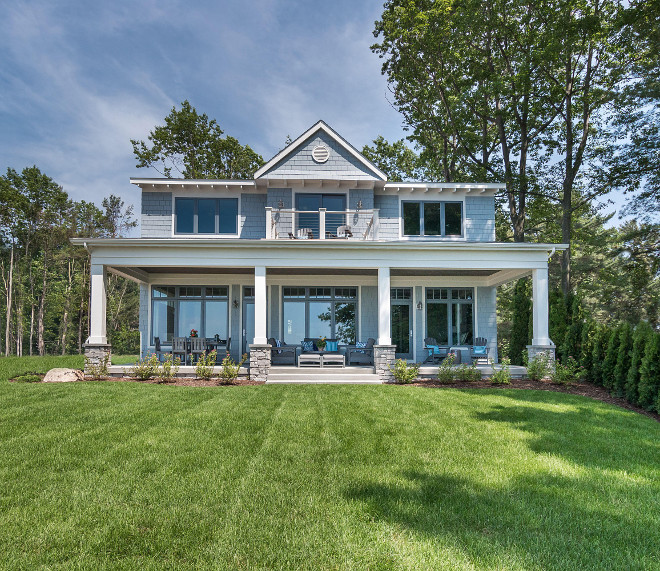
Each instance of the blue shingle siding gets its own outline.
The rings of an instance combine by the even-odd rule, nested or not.
[[[236,284],[230,285],[230,295],[231,327],[230,335],[231,339],[230,354],[233,360],[238,360],[243,351],[242,342],[242,324],[240,318],[240,303],[238,307],[234,307],[233,300],[241,300],[242,304],[241,291],[241,286]]]
[[[141,356],[145,355],[150,342],[149,333],[149,322],[148,318],[149,304],[149,286],[145,284],[139,284],[139,329],[141,336],[141,345],[140,350]]]
[[[370,337],[377,340],[378,336],[378,291],[377,286],[362,286],[361,291],[361,328],[359,341],[365,341]]]
[[[427,354],[424,350],[425,324],[424,316],[426,304],[424,298],[424,288],[420,286],[414,286],[414,296],[412,311],[415,311],[415,336],[416,358],[417,362],[423,362],[426,358]],[[421,310],[416,309],[416,304],[421,300],[424,308]]]
[[[265,229],[266,219],[265,210],[267,199],[266,194],[253,194],[243,193],[241,196],[241,220],[242,224],[240,238],[251,239],[260,239],[265,238]]]
[[[262,176],[271,176],[276,175],[292,179],[309,178],[321,178],[340,179],[344,178],[368,180],[380,180],[371,170],[328,135],[324,132],[317,132],[298,146],[296,150],[277,163]],[[316,163],[312,157],[312,150],[318,145],[324,145],[329,149],[330,155],[326,163]]]
[[[272,337],[276,339],[280,339],[280,318],[279,314],[280,304],[280,287],[274,284],[271,288],[269,303],[271,313],[269,325],[269,337]]]
[[[141,236],[145,238],[151,238],[170,237],[172,234],[172,192],[142,192],[141,207]]]
[[[481,241],[495,241],[495,197],[487,197],[467,196],[465,200],[465,211],[466,237],[468,240]]]
[[[496,287],[476,287],[477,307],[477,317],[478,336],[488,338],[489,355],[494,361],[498,362],[497,347],[497,324],[496,301]]]
[[[266,205],[275,209],[277,209],[280,201],[282,201],[284,209],[292,209],[292,188],[269,188],[267,192],[267,201]]]
[[[379,209],[379,227],[378,238],[381,240],[395,240],[399,239],[399,201],[397,196],[393,195],[374,195],[374,208]]]

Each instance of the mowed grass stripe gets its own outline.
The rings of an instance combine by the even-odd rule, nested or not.
[[[12,405],[0,408],[0,487],[0,559],[0,568],[192,568],[249,569],[282,568],[587,569],[660,568],[660,427],[655,421],[594,401],[565,394],[505,390],[467,391],[388,386],[275,386],[202,389],[119,383],[82,383],[58,387],[0,383],[0,399]]]

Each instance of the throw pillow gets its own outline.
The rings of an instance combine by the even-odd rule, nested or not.
[[[429,352],[429,356],[435,354],[437,354],[436,355],[440,353],[439,346],[435,345],[428,345],[427,348]]]
[[[276,347],[282,347],[282,341],[278,339],[276,341]],[[277,353],[280,354],[283,352],[280,350],[278,350]]]
[[[315,350],[313,341],[301,341],[301,345],[303,353],[304,352],[311,352]]]
[[[336,352],[338,349],[338,341],[326,341],[326,351],[331,352]]]
[[[367,348],[366,347],[367,343],[365,342],[356,341],[356,348],[361,349]],[[364,354],[366,352],[363,350],[361,350],[357,352],[360,353]]]
[[[486,355],[487,353],[487,346],[474,346],[473,349],[473,354],[478,355]]]

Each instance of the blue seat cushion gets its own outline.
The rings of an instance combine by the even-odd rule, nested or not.
[[[301,341],[301,343],[302,351],[306,352],[310,352],[315,350],[315,345],[313,341]]]
[[[337,351],[338,349],[338,341],[326,341],[326,351],[333,352]]]
[[[473,349],[473,354],[476,355],[487,355],[487,346],[474,346]]]
[[[429,355],[436,354],[436,355],[440,354],[440,350],[439,346],[435,345],[427,345],[427,347],[426,347],[429,352]]]

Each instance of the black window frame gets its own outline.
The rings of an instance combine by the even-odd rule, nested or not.
[[[429,338],[428,305],[441,304],[447,306],[447,337],[449,345],[462,345],[458,341],[454,343],[452,337],[453,331],[453,305],[470,305],[472,308],[472,321],[471,325],[472,341],[474,343],[477,317],[475,309],[476,303],[476,288],[466,287],[425,287],[424,296],[426,303],[424,318],[425,336]]]
[[[174,234],[182,236],[200,235],[203,236],[222,236],[235,237],[239,235],[239,225],[240,205],[238,197],[191,197],[182,196],[174,198]],[[214,232],[199,232],[199,200],[210,200],[214,201],[215,212],[214,213]],[[183,232],[178,230],[178,203],[182,200],[193,200],[193,232]],[[233,201],[236,213],[235,218],[235,232],[220,232],[220,216],[222,205],[222,201]]]
[[[444,201],[422,200],[402,200],[400,212],[401,235],[404,237],[418,237],[441,238],[463,238],[465,235],[465,223],[464,206],[463,201]],[[446,215],[445,211],[448,204],[456,204],[460,205],[461,211],[461,234],[446,234]],[[426,205],[440,205],[440,234],[427,234],[425,231],[425,216],[424,211]],[[406,234],[404,212],[405,204],[415,204],[419,206],[419,234]]]
[[[347,303],[353,303],[355,307],[354,316],[354,334],[355,336],[354,343],[357,339],[357,332],[359,320],[358,286],[331,286],[333,287],[319,286],[302,287],[298,286],[283,286],[282,291],[282,310],[281,321],[282,331],[285,330],[284,302],[289,302],[305,304],[305,337],[310,338],[310,318],[309,303],[323,301],[331,304],[331,326],[332,338],[337,338],[336,304]],[[319,290],[329,290],[331,295],[317,295]],[[296,290],[292,295],[286,295],[286,290]],[[354,290],[354,295],[345,295],[348,290]],[[301,294],[304,289],[304,295]]]
[[[227,309],[226,336],[230,336],[230,315],[231,311],[230,296],[230,285],[181,286],[175,286],[151,285],[151,291],[150,342],[153,347],[154,343],[154,305],[157,303],[172,302],[174,305],[174,328],[173,337],[187,337],[190,332],[179,332],[179,303],[182,301],[190,301],[199,300],[202,304],[199,336],[206,330],[206,302],[227,301]],[[200,295],[188,295],[186,290],[182,295],[182,290],[193,289],[201,289]],[[226,295],[221,295],[217,292],[206,290],[216,290],[222,288],[226,289]],[[170,345],[171,341],[161,339],[161,345]],[[155,290],[165,290],[169,290],[166,292],[159,291],[158,293],[165,293],[168,295],[157,295]]]

